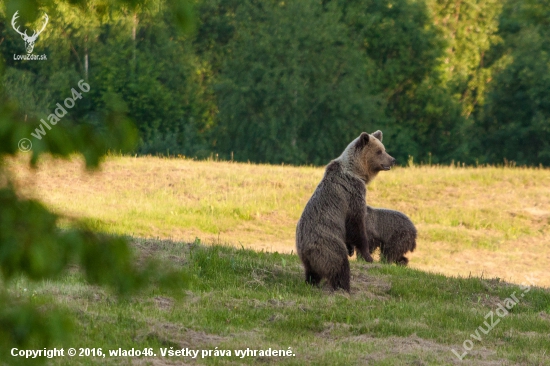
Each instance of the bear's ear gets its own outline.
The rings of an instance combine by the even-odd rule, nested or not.
[[[381,142],[382,142],[383,135],[381,131],[379,130],[378,130],[375,132],[371,134],[376,138]]]
[[[356,145],[356,149],[360,150],[361,149],[368,145],[370,135],[364,131],[359,137],[357,142]]]

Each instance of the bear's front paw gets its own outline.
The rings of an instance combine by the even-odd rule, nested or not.
[[[372,256],[369,255],[367,256],[363,259],[367,262],[372,263],[373,261],[373,260]]]

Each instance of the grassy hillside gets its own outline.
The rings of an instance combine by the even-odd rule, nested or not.
[[[301,265],[295,255],[259,252],[228,247],[185,244],[168,241],[134,239],[133,244],[140,256],[157,255],[165,261],[189,269],[192,281],[181,289],[168,292],[151,289],[132,298],[119,300],[106,291],[84,284],[78,272],[73,271],[58,281],[34,285],[20,279],[10,287],[13,294],[51,308],[52,303],[58,304],[76,319],[76,335],[67,341],[66,348],[101,348],[107,357],[64,357],[51,360],[54,364],[127,364],[146,365],[217,364],[352,365],[438,365],[457,364],[480,365],[550,365],[548,338],[550,331],[550,291],[541,289],[515,286],[493,280],[451,278],[407,268],[354,261],[352,265],[352,294],[311,287],[304,283]],[[292,356],[235,356],[235,350],[273,350],[291,351]],[[151,349],[153,355],[146,357],[109,357],[109,350]],[[200,351],[196,360],[189,356],[163,357],[161,351],[188,349]],[[507,315],[499,308],[499,304],[509,304],[511,309]],[[514,306],[505,301],[512,295],[520,301]],[[215,356],[221,350],[231,350],[231,356]],[[490,331],[483,321],[495,325]],[[210,349],[211,356],[202,357]],[[464,360],[459,360],[452,349]]]
[[[171,290],[148,289],[130,298],[118,299],[108,291],[87,285],[75,267],[56,281],[32,283],[23,278],[9,283],[10,294],[50,309],[55,304],[75,319],[75,333],[63,346],[77,348],[101,348],[106,357],[60,357],[48,361],[53,364],[125,364],[148,365],[204,364],[373,365],[433,365],[454,364],[483,365],[550,365],[548,335],[550,331],[550,293],[548,276],[549,252],[547,242],[550,207],[550,171],[541,169],[429,167],[412,167],[383,172],[368,191],[369,204],[402,210],[412,218],[419,230],[418,250],[411,257],[411,268],[352,260],[352,290],[350,294],[311,287],[304,283],[302,266],[293,251],[295,223],[324,171],[319,168],[253,165],[176,159],[110,157],[100,173],[81,173],[81,162],[44,162],[37,171],[28,171],[19,160],[8,163],[25,195],[37,196],[58,212],[87,221],[98,230],[129,236],[138,257],[156,256],[168,266],[176,265],[188,271],[190,279]],[[150,350],[147,357],[110,356],[109,350]],[[199,351],[197,355],[162,356],[163,352],[180,350]],[[268,349],[285,351],[285,356],[264,355]],[[430,273],[425,270],[465,276],[461,278]],[[500,279],[516,281],[516,286]]]
[[[303,208],[322,176],[323,168],[260,165],[223,162],[199,162],[181,159],[109,157],[99,172],[93,174],[83,173],[81,162],[44,162],[35,173],[24,168],[20,161],[10,161],[10,166],[28,195],[37,196],[55,210],[71,217],[84,218],[95,228],[108,233],[191,242],[197,237],[205,244],[223,244],[289,254],[293,251],[295,226]],[[527,272],[537,278],[539,285],[550,287],[550,248],[548,244],[550,217],[550,170],[503,167],[464,168],[455,166],[451,167],[429,166],[401,168],[382,173],[369,187],[367,200],[370,205],[400,210],[410,216],[419,230],[418,249],[410,256],[412,268],[452,275],[494,277],[520,284]]]

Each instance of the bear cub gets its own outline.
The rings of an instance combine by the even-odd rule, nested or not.
[[[350,143],[339,157],[327,165],[324,176],[306,205],[297,225],[296,234],[296,248],[305,270],[305,281],[315,286],[325,277],[333,290],[341,288],[350,292],[350,269],[348,255],[348,247],[357,248],[359,255],[368,262],[372,262],[366,230],[366,186],[380,171],[389,170],[396,160],[386,152],[382,142],[382,131],[377,131],[371,135],[364,132]]]
[[[398,211],[386,209],[377,209],[366,205],[367,212],[365,223],[370,254],[372,254],[376,248],[380,248],[383,259],[390,263],[407,266],[408,262],[408,258],[404,256],[405,253],[414,251],[416,247],[417,230],[411,220],[404,214]],[[348,252],[350,256],[353,255],[354,250],[352,246],[348,246]]]

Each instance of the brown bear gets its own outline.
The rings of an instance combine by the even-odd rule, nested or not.
[[[366,223],[367,236],[370,254],[372,254],[376,248],[380,248],[383,259],[389,263],[394,263],[405,266],[408,264],[408,258],[404,256],[405,253],[414,251],[416,247],[417,230],[411,220],[404,214],[398,211],[386,209],[377,209],[367,205]],[[353,246],[348,245],[348,255],[353,255],[354,250]]]
[[[296,244],[297,252],[304,266],[306,282],[316,285],[325,277],[334,290],[341,288],[350,292],[350,271],[347,246],[357,248],[359,254],[368,262],[372,262],[366,234],[366,186],[381,170],[389,170],[396,160],[386,152],[382,142],[382,133],[377,131],[371,135],[363,133],[349,144],[341,155],[327,165],[324,176],[305,207],[296,228]]]

